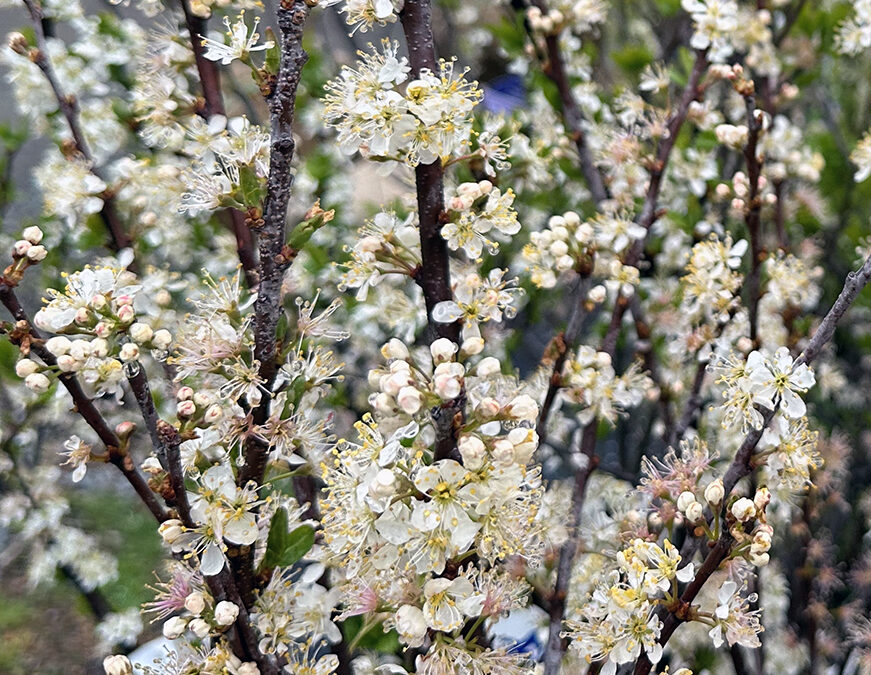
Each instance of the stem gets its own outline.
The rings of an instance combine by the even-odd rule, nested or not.
[[[65,94],[57,77],[48,54],[41,7],[33,0],[22,0],[29,12],[36,38],[37,46],[36,54],[33,60],[42,72],[51,88],[70,131],[75,149],[86,161],[90,172],[108,185],[105,175],[95,165],[95,160],[86,141],[80,124],[78,104],[75,95]],[[103,203],[100,213],[111,239],[111,248],[116,252],[126,248],[131,248],[133,244],[132,240],[125,230],[117,211],[114,197],[108,189],[101,196]],[[138,271],[134,260],[128,267],[133,273]]]

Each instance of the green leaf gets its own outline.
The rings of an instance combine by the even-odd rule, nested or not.
[[[240,189],[242,196],[242,203],[250,207],[259,207],[263,201],[264,182],[256,173],[252,167],[248,166],[242,166],[239,170]]]
[[[271,523],[267,539],[267,548],[261,565],[261,569],[289,566],[297,562],[310,550],[314,543],[314,531],[310,526],[304,525],[298,527],[291,532],[288,532],[288,517],[285,509],[281,508],[276,511]]]

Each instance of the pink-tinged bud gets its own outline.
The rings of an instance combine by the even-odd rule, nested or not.
[[[221,406],[217,404],[212,404],[206,411],[203,419],[206,424],[213,424],[221,419],[223,415],[223,410]]]
[[[408,415],[414,415],[421,409],[423,402],[423,398],[420,392],[414,386],[405,386],[397,393],[397,402],[400,408]]]
[[[80,325],[89,325],[92,321],[92,317],[90,312],[86,307],[81,307],[76,311],[75,318],[75,322]]]
[[[123,323],[132,323],[135,319],[135,311],[131,304],[124,304],[119,308],[117,313],[119,320]]]
[[[212,392],[206,391],[196,391],[194,394],[192,399],[198,408],[207,408],[218,401]]]
[[[94,327],[94,331],[97,337],[105,339],[111,335],[113,331],[111,326],[105,322],[100,322]]]
[[[124,421],[115,426],[115,432],[122,441],[128,439],[136,429],[135,423],[128,421]]]
[[[476,413],[481,417],[485,419],[489,419],[496,416],[500,411],[500,406],[498,401],[492,397],[484,397],[479,403],[475,410]]]
[[[37,372],[28,375],[25,379],[25,385],[37,394],[41,394],[47,392],[51,386],[51,382],[48,377],[41,373]]]
[[[43,237],[43,233],[39,227],[35,226],[31,226],[24,229],[22,233],[22,238],[30,242],[31,244],[36,245],[40,243]]]
[[[119,305],[132,305],[133,301],[133,296],[128,294],[124,294],[115,298],[115,302]]]
[[[190,400],[186,400],[184,401],[180,401],[177,406],[177,416],[181,419],[187,419],[193,416],[196,412],[196,406],[194,402]]]
[[[30,248],[33,247],[31,243],[25,240],[19,240],[14,243],[12,249],[12,253],[13,257],[17,258],[21,258],[25,256]]]
[[[47,250],[43,246],[39,245],[34,245],[27,251],[26,256],[28,260],[32,263],[36,263],[40,262],[46,258],[47,254]]]
[[[178,391],[176,395],[177,401],[184,401],[189,400],[194,396],[194,391],[191,387],[183,386]]]
[[[765,487],[757,489],[754,499],[754,506],[760,511],[764,511],[771,500],[771,496],[770,491]]]

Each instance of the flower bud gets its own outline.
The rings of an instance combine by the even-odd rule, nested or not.
[[[218,404],[213,404],[205,411],[203,419],[204,423],[209,425],[213,424],[221,419],[223,415],[223,408]]]
[[[135,317],[135,311],[131,304],[123,304],[118,310],[117,315],[119,320],[123,323],[130,323],[134,321]]]
[[[422,611],[417,607],[410,605],[402,605],[397,611],[395,617],[395,627],[401,639],[408,644],[411,645],[418,643],[423,639],[427,631],[427,624]]]
[[[731,511],[732,515],[740,522],[746,522],[756,517],[756,507],[753,501],[747,498],[741,498],[732,504]]]
[[[692,523],[696,523],[702,519],[704,514],[704,510],[701,504],[697,501],[693,501],[686,509],[685,514],[688,521]]]
[[[393,471],[389,469],[380,469],[376,474],[369,487],[369,493],[376,498],[384,498],[394,496],[396,489],[396,477]]]
[[[475,372],[479,377],[488,377],[497,374],[501,372],[501,364],[498,359],[491,357],[486,357],[477,364]]]
[[[765,486],[757,490],[754,497],[754,506],[760,511],[764,511],[771,499],[770,491]]]
[[[186,401],[191,399],[194,395],[194,391],[191,387],[183,386],[177,391],[176,395],[177,401]]]
[[[92,347],[90,342],[86,340],[77,340],[72,342],[69,352],[70,356],[78,361],[83,361],[89,357],[90,355]]]
[[[90,355],[99,358],[104,358],[108,355],[109,347],[108,342],[102,337],[94,338],[90,343]]]
[[[40,367],[38,363],[28,358],[22,358],[16,363],[15,370],[18,377],[22,378],[26,378],[31,375],[38,372]]]
[[[65,353],[57,358],[57,365],[60,371],[65,373],[77,371],[80,367],[81,363],[70,355]]]
[[[192,417],[196,412],[196,406],[193,401],[189,400],[181,401],[177,404],[177,416],[181,419],[186,419]]]
[[[417,413],[422,408],[423,398],[419,391],[415,387],[409,386],[405,386],[397,393],[397,402],[400,407],[406,414],[413,415]]]
[[[165,638],[169,640],[177,639],[179,637],[184,633],[187,627],[187,622],[182,618],[177,616],[169,619],[163,624],[162,631]]]
[[[74,319],[75,323],[79,325],[89,325],[92,321],[92,316],[90,311],[85,307],[80,307],[76,312]]]
[[[447,338],[439,338],[430,345],[430,349],[434,362],[437,364],[450,361],[457,350],[457,345]]]
[[[27,253],[32,246],[32,244],[25,240],[17,240],[13,245],[12,249],[12,253],[13,257],[18,258],[25,257]]]
[[[204,620],[198,617],[190,621],[188,627],[198,638],[205,638],[210,633],[211,629],[210,625]]]
[[[140,466],[142,471],[150,475],[156,475],[162,472],[163,469],[158,459],[154,456],[150,456],[143,461]]]
[[[128,333],[131,339],[140,344],[145,343],[151,340],[154,333],[151,327],[145,323],[137,322],[132,324],[128,330]]]
[[[43,246],[39,245],[34,245],[29,248],[26,253],[27,259],[32,263],[36,263],[40,262],[46,258],[47,254],[47,250]]]
[[[34,372],[26,376],[25,381],[25,385],[34,392],[38,394],[44,393],[49,390],[51,383],[48,377],[43,374],[38,372]]]
[[[480,469],[483,465],[483,461],[486,454],[486,449],[484,443],[479,437],[472,435],[465,435],[460,438],[457,446],[466,468],[473,471]]]
[[[70,350],[72,343],[69,339],[63,336],[55,336],[46,341],[45,346],[54,356],[58,357],[62,355],[67,354]]]
[[[384,358],[389,359],[397,359],[404,360],[409,357],[409,352],[407,346],[400,340],[396,338],[393,338],[381,348],[381,352]]]
[[[217,624],[221,626],[228,626],[235,622],[239,612],[239,607],[234,603],[227,601],[222,601],[217,604],[214,613],[214,618]]]
[[[459,351],[465,356],[470,356],[478,354],[483,351],[485,343],[482,337],[469,337],[463,341]]]
[[[127,362],[138,360],[140,353],[139,346],[133,342],[129,342],[122,345],[119,354],[120,361]]]
[[[514,445],[508,440],[503,438],[496,441],[493,446],[492,455],[494,461],[498,466],[507,467],[514,463],[515,458],[514,453]]]
[[[185,598],[184,605],[188,611],[195,615],[199,615],[205,607],[205,598],[202,593],[195,591],[190,594]]]
[[[260,671],[256,663],[252,662],[243,662],[236,670],[236,675],[260,675]]]
[[[530,421],[534,421],[538,415],[539,411],[539,406],[531,396],[523,394],[514,398],[509,405],[509,409],[512,416],[518,419]]]
[[[118,437],[123,441],[129,438],[136,429],[136,424],[130,421],[124,421],[117,424],[115,428],[115,432]]]
[[[381,392],[374,397],[374,399],[370,399],[373,407],[378,411],[384,413],[392,413],[394,410],[394,398],[383,392]]]
[[[600,304],[607,298],[607,292],[606,287],[600,284],[595,286],[589,291],[588,295],[588,299],[592,302],[596,304]]]
[[[717,479],[709,483],[704,492],[704,497],[708,504],[712,506],[717,506],[722,503],[722,501],[725,495],[723,483],[721,479]]]
[[[677,500],[677,507],[680,512],[685,512],[690,504],[696,501],[694,493],[690,491],[683,491],[679,496]]]
[[[517,463],[525,465],[530,461],[538,445],[538,433],[533,429],[518,427],[511,430],[506,438],[514,445],[514,458]]]
[[[12,51],[20,55],[27,55],[29,48],[29,43],[26,37],[21,33],[16,31],[8,34],[7,37],[7,44]]]
[[[157,349],[166,349],[172,344],[172,337],[169,331],[165,329],[160,329],[154,333],[152,340],[152,345]]]
[[[95,326],[94,331],[98,338],[104,339],[110,336],[112,332],[112,327],[109,323],[101,321]]]
[[[35,226],[31,226],[24,229],[22,233],[22,238],[34,245],[36,245],[40,243],[43,237],[43,232],[39,227]]]
[[[198,408],[207,408],[218,401],[215,396],[211,391],[198,391],[193,394],[192,399]]]
[[[171,545],[181,537],[184,531],[181,521],[177,519],[168,519],[159,525],[158,531],[164,543]]]
[[[475,412],[481,417],[485,419],[489,419],[497,415],[500,410],[500,406],[497,400],[492,397],[484,397],[475,408]]]
[[[103,659],[103,668],[106,675],[132,675],[133,671],[132,665],[127,656],[121,655],[110,655]]]

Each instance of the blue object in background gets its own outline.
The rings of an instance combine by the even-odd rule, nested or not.
[[[522,77],[514,74],[505,74],[483,84],[482,88],[484,93],[483,106],[487,111],[495,113],[509,113],[526,103],[526,91]]]

